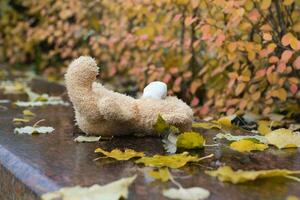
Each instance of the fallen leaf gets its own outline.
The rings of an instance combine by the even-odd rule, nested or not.
[[[220,124],[213,123],[209,122],[195,122],[197,123],[193,123],[192,126],[194,128],[200,128],[207,129],[211,129],[215,128],[220,129],[222,128]]]
[[[20,107],[31,107],[49,105],[59,105],[68,106],[71,104],[68,102],[66,102],[61,99],[61,97],[55,96],[50,96],[47,94],[38,94],[30,90],[30,88],[28,88],[25,90],[29,98],[29,101],[19,101],[15,102],[16,105]]]
[[[300,124],[290,124],[289,127],[290,130],[294,131],[299,130],[300,132]]]
[[[101,136],[98,137],[94,136],[79,136],[75,138],[74,141],[77,142],[96,142],[100,140]]]
[[[32,117],[37,115],[31,111],[27,109],[24,109],[26,110],[22,110],[24,111],[22,112],[24,116],[32,116]]]
[[[299,198],[297,196],[291,195],[287,197],[286,200],[299,200]]]
[[[205,173],[211,176],[216,177],[221,181],[226,182],[230,182],[235,184],[240,183],[251,181],[253,181],[257,179],[265,178],[278,177],[284,177],[289,178],[300,181],[297,177],[290,175],[296,174],[300,174],[300,170],[296,171],[289,170],[283,169],[262,170],[254,171],[247,171],[241,170],[233,171],[231,167],[227,166],[222,166],[224,167],[221,167],[216,170],[209,171],[205,171]]]
[[[271,122],[262,120],[261,120],[259,121],[258,122],[258,129],[257,129],[260,134],[265,135],[269,133],[270,131],[271,133],[271,126],[270,128]]]
[[[80,187],[82,186],[69,187],[61,188],[61,189],[57,191],[44,194],[41,196],[42,200],[54,200],[58,199],[67,200],[100,200],[98,199],[105,200],[118,200],[121,198],[125,198],[125,200],[128,196],[128,188],[133,182],[136,178],[136,174],[134,176],[126,178],[123,178],[119,180],[112,182],[106,185],[102,186],[96,184],[90,187]]]
[[[240,135],[236,136],[228,133],[226,134],[222,133],[218,133],[214,138],[215,139],[225,139],[229,141],[236,141],[253,139],[258,141],[262,143],[267,143],[267,141],[265,137],[260,135]]]
[[[148,173],[148,175],[157,180],[159,180],[163,182],[164,182],[168,181],[171,177],[170,173],[168,169],[169,168],[161,168],[157,170],[150,170],[146,173]]]
[[[163,195],[171,199],[188,200],[201,200],[205,199],[209,197],[210,193],[209,191],[203,188],[199,187],[184,188],[180,187],[179,189],[174,188],[170,188],[166,190],[163,190]]]
[[[13,122],[16,123],[27,123],[31,121],[29,119],[21,118],[13,118]]]
[[[144,157],[137,160],[135,162],[139,164],[140,163],[142,163],[147,166],[156,167],[163,167],[178,168],[182,167],[187,164],[185,163],[192,162],[197,162],[204,159],[212,156],[212,154],[208,156],[202,158],[198,158],[198,156],[192,156],[187,153],[189,152],[184,152],[180,154],[166,155],[155,155],[152,157]]]
[[[230,127],[228,128],[232,128],[235,126],[232,124],[232,120],[236,118],[238,116],[234,115],[230,115],[232,116],[227,116],[219,118],[217,121],[217,123],[221,125],[221,126]]]
[[[52,133],[55,129],[51,127],[49,127],[41,126],[39,127],[26,126],[21,128],[16,128],[14,129],[14,133],[19,134],[26,134],[31,135],[36,133],[41,134],[43,134]]]
[[[300,147],[300,133],[294,132],[291,130],[282,128],[280,129],[279,129],[272,131],[265,136],[269,144],[273,145],[280,149],[283,148],[291,148]]]
[[[242,140],[236,141],[231,143],[230,146],[231,149],[241,152],[245,152],[258,151],[262,151],[268,148],[268,145],[259,143],[256,143],[250,140],[244,139]]]
[[[117,160],[128,160],[135,157],[143,157],[146,155],[142,152],[136,152],[135,150],[129,149],[125,149],[125,151],[124,152],[118,149],[115,149],[110,152],[108,152],[100,148],[97,148],[95,151],[95,153],[101,153],[107,156],[108,157],[113,158]]]
[[[24,93],[25,91],[26,85],[23,84],[23,83],[15,81],[16,82],[8,81],[1,81],[0,85],[0,89],[3,89],[4,90],[4,94],[17,94]]]
[[[16,105],[20,107],[36,107],[48,105],[58,105],[67,106],[71,105],[69,103],[64,101],[60,99],[55,98],[53,97],[54,98],[49,98],[48,101],[38,101],[34,102],[28,101],[19,101],[15,102]]]
[[[168,124],[167,123],[163,118],[161,115],[158,115],[156,123],[154,124],[154,128],[155,132],[159,133],[157,134],[162,134],[170,128],[170,125]]]
[[[4,103],[2,104],[6,103],[10,103],[10,100],[6,99],[0,99],[0,103]]]
[[[177,148],[190,149],[203,148],[203,147],[205,140],[203,136],[198,133],[194,132],[190,131],[192,132],[185,132],[181,134],[177,137],[177,140],[176,144]]]
[[[177,140],[177,136],[173,133],[172,132],[170,133],[162,140],[164,149],[167,150],[165,151],[172,154],[175,153],[177,150],[177,145],[176,147]]]

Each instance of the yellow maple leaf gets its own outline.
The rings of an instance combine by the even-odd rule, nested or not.
[[[296,174],[300,174],[300,170],[296,171],[289,170],[283,169],[262,170],[254,171],[247,171],[241,170],[233,171],[231,167],[227,166],[222,166],[224,167],[221,167],[216,170],[209,171],[205,171],[205,173],[211,176],[216,177],[221,181],[226,182],[230,182],[235,184],[240,183],[251,181],[253,181],[257,179],[265,178],[278,177],[283,177],[290,178],[295,180],[300,181],[297,177],[290,175]]]
[[[196,162],[204,159],[213,156],[212,154],[208,156],[200,158],[197,156],[192,156],[187,153],[189,152],[184,152],[180,154],[166,155],[155,155],[152,157],[143,157],[135,161],[137,164],[142,163],[147,166],[156,167],[163,167],[178,168],[182,167],[187,164],[185,163],[192,162]]]
[[[273,131],[269,133],[265,136],[269,144],[273,145],[280,149],[283,148],[287,148],[300,147],[300,134],[292,131],[292,130],[282,128]]]
[[[150,170],[146,173],[148,173],[148,175],[157,180],[159,180],[163,182],[164,182],[168,181],[171,177],[170,173],[168,169],[169,168],[161,168],[157,170]]]
[[[177,137],[177,140],[176,144],[177,148],[190,149],[203,148],[203,147],[205,140],[203,136],[198,133],[194,132],[190,131],[192,132],[185,132],[181,134]]]
[[[237,151],[242,152],[258,151],[262,151],[268,148],[268,145],[260,143],[256,143],[250,140],[244,139],[245,140],[241,140],[233,142],[230,144],[230,148]]]
[[[135,157],[143,157],[146,155],[142,152],[136,152],[135,150],[129,149],[125,149],[125,151],[124,152],[118,149],[115,149],[110,152],[104,150],[100,148],[97,148],[95,151],[95,153],[101,153],[107,156],[108,157],[113,158],[117,160],[128,160]]]

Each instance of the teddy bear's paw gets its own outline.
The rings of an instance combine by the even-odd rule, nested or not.
[[[117,102],[112,98],[107,97],[103,97],[105,98],[102,98],[97,101],[97,105],[100,112],[104,119],[107,120],[123,122],[129,121],[134,117],[132,112],[130,111],[132,110],[127,107],[123,107]]]

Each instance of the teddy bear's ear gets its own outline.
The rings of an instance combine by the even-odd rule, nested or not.
[[[81,85],[91,85],[91,84],[96,78],[98,74],[98,69],[99,69],[94,59],[88,56],[81,56],[73,61],[69,66],[65,75],[65,77],[67,88],[71,85],[74,87]]]

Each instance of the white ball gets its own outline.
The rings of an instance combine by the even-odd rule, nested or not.
[[[157,100],[166,98],[167,94],[167,86],[164,82],[156,81],[155,81],[150,83],[144,88],[142,98],[146,98],[159,99]]]

